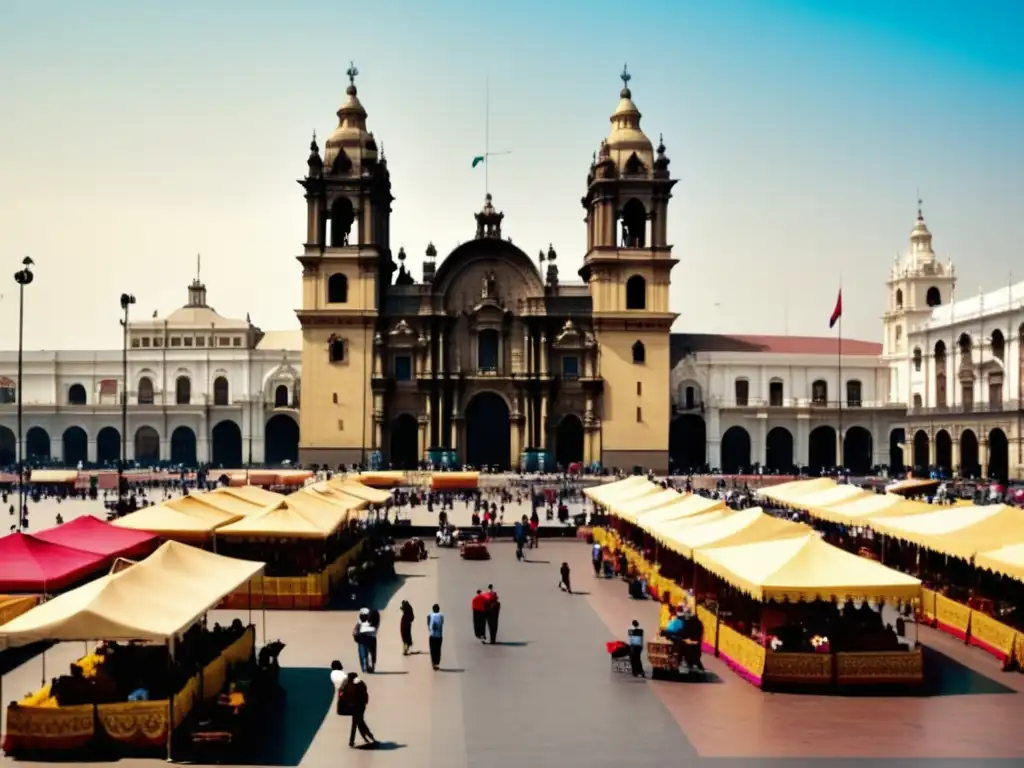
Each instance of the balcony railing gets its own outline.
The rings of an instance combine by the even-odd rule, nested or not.
[[[730,398],[719,396],[712,396],[711,405],[720,408],[773,409],[838,409],[840,403],[836,400],[823,400],[811,398]],[[903,408],[905,404],[889,401],[871,401],[860,399],[842,400],[842,409],[887,408]]]
[[[993,402],[975,402],[967,404],[962,403],[927,406],[911,406],[908,410],[909,415],[943,415],[982,414],[1015,412],[1024,409],[1024,401],[1018,400],[1004,400]]]

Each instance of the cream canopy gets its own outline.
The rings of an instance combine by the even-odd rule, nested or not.
[[[212,509],[234,517],[244,516],[260,510],[262,507],[234,497],[207,493],[193,495],[187,495],[163,502],[163,505],[180,512],[193,513],[200,517],[205,516]]]
[[[193,508],[183,511],[162,504],[144,508],[113,521],[113,526],[150,532],[161,536],[170,537],[178,536],[199,537],[211,535],[214,530],[220,526],[233,522],[242,516],[234,515],[206,506]]]
[[[598,504],[605,505],[613,498],[624,490],[639,487],[647,487],[653,485],[646,477],[637,475],[584,489],[584,495]]]
[[[802,495],[827,489],[837,485],[831,478],[814,478],[816,479],[797,480],[761,489],[757,495],[787,504],[791,498],[796,498]]]
[[[665,547],[676,552],[689,559],[693,559],[695,549],[707,547],[728,547],[755,542],[809,535],[812,531],[808,526],[765,514],[761,508],[756,507],[738,511],[713,521],[696,524],[676,529],[666,538]]]
[[[1024,582],[1024,543],[1017,543],[1005,546],[998,549],[979,553],[974,557],[976,566],[1013,579]]]
[[[870,519],[885,517],[917,514],[936,511],[936,507],[922,502],[910,501],[901,496],[893,494],[871,494],[835,505],[814,507],[807,510],[811,516],[826,521],[851,526],[867,525]]]
[[[786,503],[793,508],[806,511],[818,507],[825,507],[850,501],[872,495],[872,492],[864,490],[854,485],[842,484],[805,494],[800,494],[789,499]]]
[[[300,503],[307,503],[314,502],[318,504],[327,504],[350,511],[357,511],[368,507],[368,502],[364,500],[347,494],[324,483],[318,483],[303,488],[288,496],[289,499],[295,499]]]
[[[148,558],[123,570],[103,577],[40,605],[0,627],[0,645],[22,645],[42,640],[66,641],[104,639],[114,641],[165,641],[181,633],[225,596],[263,571],[264,563],[226,557],[173,542],[167,542]]]
[[[633,523],[637,522],[638,518],[651,511],[675,503],[682,498],[680,493],[672,489],[663,489],[626,501],[612,501],[609,505],[609,509],[612,514]]]
[[[348,510],[325,501],[320,502],[308,497],[308,501],[298,501],[293,495],[273,506],[264,509],[218,529],[215,534],[226,537],[265,536],[292,538],[326,539],[341,527],[347,520]]]
[[[702,514],[709,510],[708,504],[714,502],[714,506],[709,509],[725,509],[725,503],[706,499],[700,496],[680,494],[676,502],[645,513],[637,518],[638,527],[649,532],[655,527],[673,520],[681,519]],[[697,499],[702,501],[693,501]]]
[[[260,509],[278,502],[285,498],[283,494],[270,491],[258,486],[251,485],[221,487],[203,496],[227,496],[237,498],[255,505]]]
[[[651,523],[647,529],[649,534],[663,544],[673,540],[678,531],[691,526],[700,525],[726,518],[736,513],[724,506],[707,510],[698,510],[690,515],[656,523]]]
[[[343,478],[327,481],[327,484],[337,490],[372,504],[382,504],[388,501],[392,495],[390,492],[370,487],[362,484],[355,480],[347,480]]]
[[[1024,510],[1011,506],[1000,504],[984,506],[960,507],[944,507],[932,513],[870,520],[868,524],[878,532],[910,542],[939,553],[969,560],[978,553],[994,549],[1002,545],[1024,542]]]
[[[910,600],[920,597],[921,581],[868,559],[844,551],[826,543],[814,533],[805,536],[726,547],[695,550],[694,560],[703,568],[762,602],[787,600],[795,602],[799,601],[860,599],[875,600],[889,599]]]

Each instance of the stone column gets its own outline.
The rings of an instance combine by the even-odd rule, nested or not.
[[[753,452],[752,461],[759,464],[764,467],[766,463],[767,453],[766,447],[767,431],[767,418],[758,418],[758,443]]]
[[[936,466],[936,453],[935,434],[929,434],[928,459],[928,468]]]
[[[540,338],[540,374],[543,376],[547,376],[548,372],[548,361],[547,342],[547,338],[545,334],[542,334]]]
[[[95,463],[97,460],[97,443],[95,439],[89,439],[87,445],[87,460],[91,463]]]
[[[426,419],[425,432],[425,439],[426,445],[424,449],[424,455],[432,447],[433,435],[433,397],[432,393],[428,393],[425,398],[425,415]]]
[[[988,438],[983,438],[979,440],[979,463],[981,467],[981,479],[987,479],[989,467],[988,442]]]
[[[960,475],[960,470],[961,457],[960,452],[960,443],[959,438],[952,440],[951,460],[952,466],[949,470],[955,475]]]
[[[373,376],[379,378],[382,374],[382,352],[380,347],[375,340],[373,351]]]
[[[379,393],[374,393],[372,418],[373,420],[373,442],[372,447],[377,450],[382,450],[383,446],[383,395]]]
[[[458,455],[459,448],[458,443],[459,406],[458,396],[458,392],[453,392],[452,399],[451,422],[451,438],[450,449]]]
[[[532,398],[528,393],[524,399],[524,407],[525,423],[524,432],[525,448],[535,448],[533,417],[534,411]]]
[[[444,346],[445,342],[445,335],[443,330],[440,330],[438,337],[438,368],[441,373],[446,372],[445,357],[445,350]]]
[[[844,434],[842,430],[838,429],[836,431],[836,461],[839,466],[844,466],[845,461],[844,450]]]
[[[532,356],[529,331],[528,330],[524,332],[523,351],[523,363],[525,367],[525,373],[529,376],[532,372],[533,367],[532,364]]]
[[[541,395],[541,410],[539,430],[540,430],[540,448],[547,451],[548,443],[548,396],[546,392]],[[542,356],[542,361],[545,359]]]
[[[429,332],[426,337],[427,340],[425,362],[426,366],[426,372],[428,376],[433,375],[434,368],[433,365],[433,336]]]
[[[510,433],[510,439],[511,465],[514,467],[518,465],[520,455],[522,451],[520,425],[518,418],[519,405],[518,396],[513,393],[511,404],[509,425]]]

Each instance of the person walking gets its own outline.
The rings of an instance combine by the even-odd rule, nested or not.
[[[373,673],[373,659],[375,655],[376,635],[376,629],[371,622],[369,609],[363,608],[360,612],[353,630],[353,638],[357,645],[359,657],[360,668],[363,673]]]
[[[401,612],[400,627],[400,632],[403,648],[403,655],[409,655],[411,649],[413,644],[412,633],[412,628],[415,617],[413,609],[411,605],[408,601],[403,600],[400,607]]]
[[[603,557],[603,551],[601,546],[599,543],[595,542],[592,547],[592,563],[594,571],[596,577],[600,578],[601,574]]]
[[[634,677],[646,678],[642,663],[642,656],[644,641],[644,633],[637,620],[633,620],[631,626],[627,632],[631,670]]]
[[[330,675],[330,679],[335,689],[336,709],[338,715],[343,715],[342,691],[346,684],[349,676],[344,672],[342,663],[338,660],[331,661]]]
[[[368,690],[366,684],[355,672],[348,674],[347,679],[340,691],[338,710],[340,714],[349,715],[352,719],[349,742],[349,747],[354,747],[357,731],[365,743],[375,745],[377,741],[365,721],[365,713],[369,700]]]
[[[572,595],[570,576],[570,568],[567,562],[562,562],[560,569],[560,577],[559,588]]]
[[[501,604],[498,596],[494,589],[493,585],[488,585],[487,591],[483,595],[485,599],[485,622],[488,633],[490,637],[489,643],[493,645],[496,641]]]
[[[472,618],[475,638],[485,640],[486,626],[487,598],[479,588],[471,601]]]
[[[433,604],[431,612],[427,618],[429,648],[431,657],[432,666],[434,670],[438,670],[440,666],[443,639],[444,615],[441,613],[439,604]]]

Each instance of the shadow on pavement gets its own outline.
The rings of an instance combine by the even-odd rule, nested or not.
[[[934,648],[923,645],[926,684],[921,694],[931,696],[969,695],[1015,693],[1017,692],[995,680],[973,670]]]
[[[317,668],[281,668],[280,683],[284,694],[271,710],[268,720],[269,726],[259,747],[246,757],[247,764],[259,766],[278,766],[293,768],[300,766],[307,751],[326,717],[333,715],[334,688],[325,669]]]

